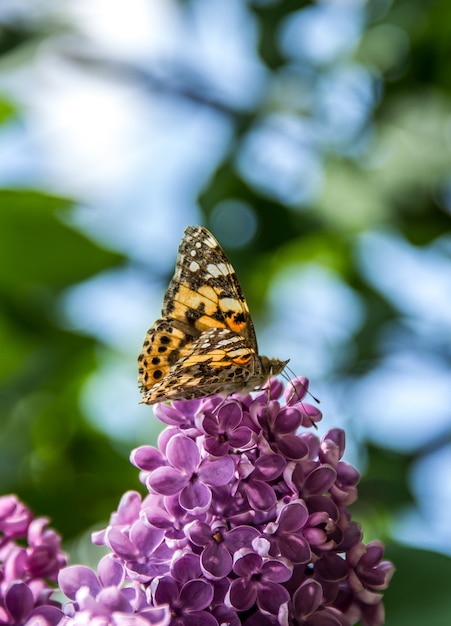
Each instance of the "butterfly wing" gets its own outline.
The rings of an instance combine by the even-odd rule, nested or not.
[[[165,378],[173,365],[181,358],[183,357],[193,342],[195,336],[173,324],[175,320],[165,319],[158,319],[148,331],[145,338],[142,350],[138,358],[138,382],[143,391],[150,388],[157,383]]]
[[[176,319],[185,327],[190,327],[199,334],[213,327],[220,328],[227,328],[245,338],[250,347],[257,353],[257,343],[253,325],[245,298],[235,272],[220,245],[209,231],[202,226],[194,227],[189,226],[186,231],[179,247],[175,273],[164,298],[163,317]]]
[[[179,248],[175,271],[164,298],[162,316],[147,332],[142,351],[138,359],[139,365],[139,376],[138,381],[143,391],[149,390],[156,384],[161,384],[177,362],[193,351],[193,344],[206,332],[213,328],[230,330],[229,336],[239,335],[248,349],[257,355],[257,343],[254,329],[245,298],[233,268],[219,244],[206,228],[200,227],[187,227]],[[180,388],[184,387],[184,377],[180,382]],[[176,385],[171,378],[172,385]]]
[[[263,382],[265,377],[261,370],[261,359],[242,337],[227,328],[211,328],[203,333],[196,341],[191,344],[186,354],[177,360],[162,379],[144,392],[143,403],[150,404],[166,400],[197,398],[220,393],[229,394],[240,390],[244,391],[253,389],[257,383]]]

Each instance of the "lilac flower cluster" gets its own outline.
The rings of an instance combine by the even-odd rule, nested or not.
[[[309,382],[303,378],[294,380],[284,391],[281,383],[271,380],[270,389],[253,396],[214,397],[156,405],[155,415],[168,426],[159,436],[158,449],[143,445],[132,452],[131,462],[140,469],[140,479],[149,493],[144,499],[135,491],[125,493],[107,528],[93,535],[94,544],[107,546],[109,553],[100,562],[96,573],[84,566],[65,567],[59,574],[59,586],[69,599],[62,624],[190,626],[351,626],[359,621],[365,626],[380,626],[384,619],[381,591],[387,588],[394,566],[383,559],[383,545],[377,541],[364,545],[360,526],[352,520],[347,506],[356,500],[359,475],[354,468],[342,460],[345,441],[343,430],[332,429],[320,440],[308,429],[322,418],[317,408],[303,401]]]
[[[0,624],[33,626],[37,625],[56,626],[63,616],[58,604],[49,599],[55,588],[48,583],[56,582],[59,570],[66,565],[66,557],[61,551],[60,537],[54,530],[47,528],[48,522],[47,518],[34,518],[30,510],[13,495],[0,496]]]

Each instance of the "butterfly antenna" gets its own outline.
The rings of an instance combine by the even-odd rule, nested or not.
[[[282,374],[283,376],[292,387],[292,394],[290,400],[292,399],[294,395],[298,396],[299,401],[305,412],[307,414],[302,399],[299,395],[299,393],[294,385],[293,386],[292,379],[297,378],[293,370],[287,366],[285,366],[284,370]],[[307,393],[315,402],[320,403],[319,399],[317,399],[307,388]],[[318,431],[318,425],[307,415],[309,417],[312,426]],[[291,376],[291,378],[285,371],[286,368]]]
[[[286,368],[292,377],[290,378],[287,373],[284,377],[293,387],[293,391],[298,395],[298,393],[291,381],[293,378],[297,378],[297,377],[294,371],[293,371],[287,364],[284,369],[284,373]],[[315,396],[307,389],[307,394],[318,404],[320,404],[320,400]]]
[[[212,411],[213,414],[217,413],[222,407],[226,402],[230,396],[228,395],[223,398],[222,399],[221,401]]]

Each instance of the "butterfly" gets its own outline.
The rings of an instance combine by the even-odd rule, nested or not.
[[[262,388],[270,377],[280,374],[288,362],[259,355],[254,327],[244,295],[234,270],[222,248],[210,232],[202,226],[194,227],[188,226],[179,246],[175,272],[164,297],[162,315],[147,332],[139,359],[139,383],[143,394],[142,403],[149,404],[169,400],[192,399],[218,394],[225,396],[238,392],[246,392]]]

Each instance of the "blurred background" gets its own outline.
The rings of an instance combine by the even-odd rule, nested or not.
[[[365,541],[381,537],[398,570],[385,599],[388,626],[443,625],[451,619],[451,371],[451,16],[447,0],[325,0],[319,3],[288,0],[1,0],[0,7],[0,493],[15,492],[40,515],[48,515],[65,538],[73,561],[89,559],[89,532],[104,525],[125,489],[140,489],[137,472],[127,461],[131,447],[155,441],[160,428],[149,407],[139,405],[136,362],[145,332],[159,314],[164,292],[173,272],[178,243],[187,224],[205,224],[220,241],[236,269],[252,311],[262,354],[289,359],[295,374],[308,376],[324,415],[320,433],[337,426],[347,430],[347,459],[362,471],[359,499],[351,511],[365,529]]]

